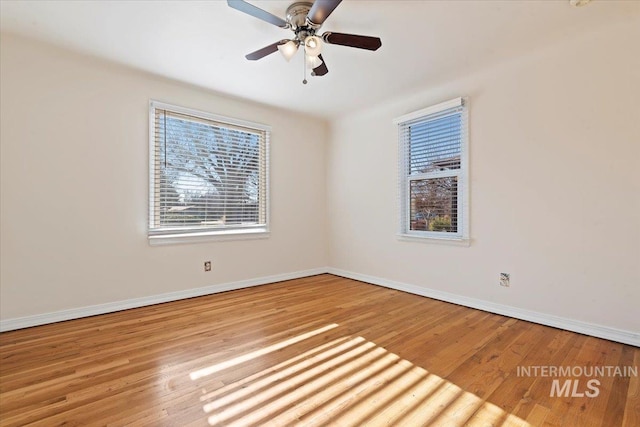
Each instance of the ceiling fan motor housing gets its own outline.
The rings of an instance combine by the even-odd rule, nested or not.
[[[290,26],[294,31],[300,27],[306,26],[307,22],[306,18],[312,6],[312,2],[295,2],[288,7],[286,11],[286,19]]]
[[[316,25],[307,20],[307,16],[313,4],[309,2],[295,2],[288,7],[286,11],[286,16],[287,22],[296,36],[296,40],[303,42],[309,36],[315,35],[316,30],[320,28],[320,25]]]

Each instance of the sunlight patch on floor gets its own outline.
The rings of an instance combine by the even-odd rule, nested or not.
[[[476,396],[412,363],[361,337],[340,337],[310,348],[301,342],[338,326],[333,324],[264,348],[194,372],[190,376],[194,381],[216,373],[223,375],[225,370],[295,344],[302,348],[297,355],[263,369],[256,368],[256,372],[203,394],[200,399],[210,425],[246,426],[251,425],[288,425],[292,424],[315,425],[485,425],[530,426],[527,422]]]
[[[237,357],[221,363],[213,365],[208,367],[191,373],[190,378],[195,380],[232,367],[268,354],[282,349],[286,347],[300,342],[316,335],[321,334],[338,326],[337,324],[331,324],[321,328],[317,329],[270,346]]]

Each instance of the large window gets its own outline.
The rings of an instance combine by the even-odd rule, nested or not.
[[[189,240],[215,237],[264,236],[268,231],[268,181],[267,176],[269,128],[263,125],[249,123],[152,101],[150,105],[150,197],[149,238],[152,243],[180,240]]]
[[[398,127],[399,135],[400,231],[400,236],[464,240],[468,239],[467,140],[467,118],[465,101],[460,97],[404,116],[394,120]]]

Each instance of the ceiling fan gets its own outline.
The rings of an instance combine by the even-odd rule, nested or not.
[[[342,0],[316,0],[312,2],[294,2],[286,9],[286,20],[274,15],[243,0],[227,0],[230,7],[279,27],[292,30],[295,36],[291,39],[283,39],[246,55],[247,60],[257,60],[279,50],[288,62],[302,45],[304,49],[306,66],[312,69],[311,76],[322,76],[328,73],[328,69],[321,54],[323,43],[352,47],[374,51],[381,47],[381,40],[377,37],[331,32],[325,32],[321,35],[317,35],[318,30]],[[307,84],[306,75],[302,83]]]

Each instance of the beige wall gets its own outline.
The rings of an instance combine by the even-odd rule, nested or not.
[[[640,56],[637,49],[640,38],[640,22],[615,26],[562,43],[543,51],[529,53],[488,70],[438,87],[424,88],[332,123],[327,158],[327,185],[330,238],[330,265],[338,269],[505,305],[626,330],[640,332],[640,167]],[[457,96],[470,97],[470,124],[471,246],[467,247],[397,241],[397,202],[396,130],[391,119]],[[512,273],[510,289],[498,286],[500,272]]]
[[[2,320],[237,281],[327,266],[324,151],[326,124],[302,116],[223,96],[5,34],[1,38],[1,245],[0,311]],[[146,235],[148,188],[148,103],[150,98],[218,114],[271,125],[271,235],[270,239],[149,247]],[[203,273],[204,260],[213,260],[213,272]]]
[[[328,266],[348,271],[581,321],[640,332],[637,304],[640,299],[640,112],[640,56],[632,54],[640,37],[640,25],[619,25],[537,52],[528,53],[488,70],[436,87],[417,88],[414,92],[333,122],[330,130],[315,120],[217,94],[4,34],[0,46],[1,235],[0,319],[9,319]],[[149,247],[146,236],[148,169],[148,102],[149,98],[271,125],[272,234],[270,239]],[[471,246],[465,247],[397,241],[396,134],[392,118],[459,95],[470,97]],[[498,272],[512,273],[512,288],[498,287]],[[211,259],[215,270],[204,274],[201,262]]]

